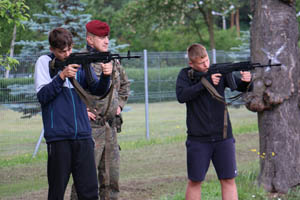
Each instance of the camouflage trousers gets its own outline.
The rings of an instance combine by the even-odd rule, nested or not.
[[[97,171],[98,179],[99,192],[100,200],[117,200],[119,195],[119,167],[120,163],[119,146],[117,140],[117,130],[115,126],[109,126],[110,134],[108,141],[107,141],[106,134],[105,126],[92,127],[92,134],[95,141],[95,159]],[[71,200],[76,200],[78,199],[76,191],[74,184],[73,183],[71,194]],[[108,171],[109,181],[109,185],[106,185],[106,177],[105,163],[108,162],[109,169]],[[105,149],[106,141],[108,143],[110,152],[108,158],[105,157]]]

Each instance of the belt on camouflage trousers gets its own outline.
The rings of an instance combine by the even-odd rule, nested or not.
[[[114,117],[115,118],[111,118],[104,120],[103,121],[103,117],[100,117],[100,118],[93,121],[91,121],[92,125],[93,128],[93,125],[98,125],[95,127],[100,126],[105,126],[106,121],[109,125],[109,126],[113,126],[114,122],[115,124],[116,118]]]

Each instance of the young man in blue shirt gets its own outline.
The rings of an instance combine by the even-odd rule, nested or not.
[[[36,62],[34,78],[38,101],[40,102],[42,110],[42,115],[44,130],[44,136],[46,140],[48,155],[47,172],[49,189],[48,196],[48,200],[63,200],[66,187],[71,173],[73,177],[75,186],[77,189],[79,199],[92,200],[98,199],[98,187],[94,156],[94,143],[91,134],[91,129],[86,106],[82,101],[71,83],[69,79],[76,79],[83,89],[89,89],[92,94],[100,96],[106,93],[109,87],[112,69],[108,67],[104,68],[99,81],[91,68],[91,75],[94,80],[93,85],[87,85],[87,75],[81,66],[77,64],[71,64],[59,70],[54,74],[50,72],[49,64],[54,59],[62,61],[69,57],[72,52],[72,34],[67,30],[63,28],[55,28],[49,34],[49,40],[51,55],[41,55]]]

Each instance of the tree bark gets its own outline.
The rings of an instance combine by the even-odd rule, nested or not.
[[[233,28],[235,24],[235,11],[232,11],[230,15],[230,28]]]
[[[290,188],[300,184],[300,123],[299,96],[300,90],[299,67],[299,51],[297,43],[298,39],[298,26],[295,7],[278,0],[253,0],[252,4],[254,13],[250,32],[251,34],[251,61],[266,64],[270,58],[273,63],[282,63],[281,67],[276,67],[260,69],[256,69],[253,74],[254,84],[253,92],[246,94],[245,99],[247,108],[252,111],[258,112],[258,121],[260,149],[260,174],[258,179],[259,183],[269,192],[274,192],[287,193]]]
[[[207,24],[209,34],[210,46],[211,50],[215,50],[215,46],[214,33],[214,22],[212,13],[212,9],[208,8],[207,10],[204,10],[202,7],[198,6],[199,11],[203,16],[206,26]]]
[[[12,59],[14,55],[14,50],[16,35],[16,28],[17,30],[16,23],[14,26],[11,44],[10,49],[10,55],[9,55]],[[10,67],[8,64],[8,68],[6,70],[5,74],[5,78],[9,78],[10,71]]]
[[[208,27],[210,42],[210,47],[212,50],[215,49],[214,31],[214,23],[213,19],[212,10],[210,9],[208,9],[207,15]]]
[[[236,26],[237,36],[240,37],[240,24],[239,21],[240,23],[239,14],[239,10],[237,7],[235,18]]]

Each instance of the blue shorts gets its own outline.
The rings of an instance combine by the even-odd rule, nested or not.
[[[212,161],[218,177],[220,179],[229,179],[233,178],[237,176],[237,171],[235,155],[235,142],[234,138],[230,138],[225,140],[214,142],[202,142],[191,140],[186,140],[187,158],[187,167],[188,177],[190,181],[200,182],[204,180],[210,164],[210,161]]]

